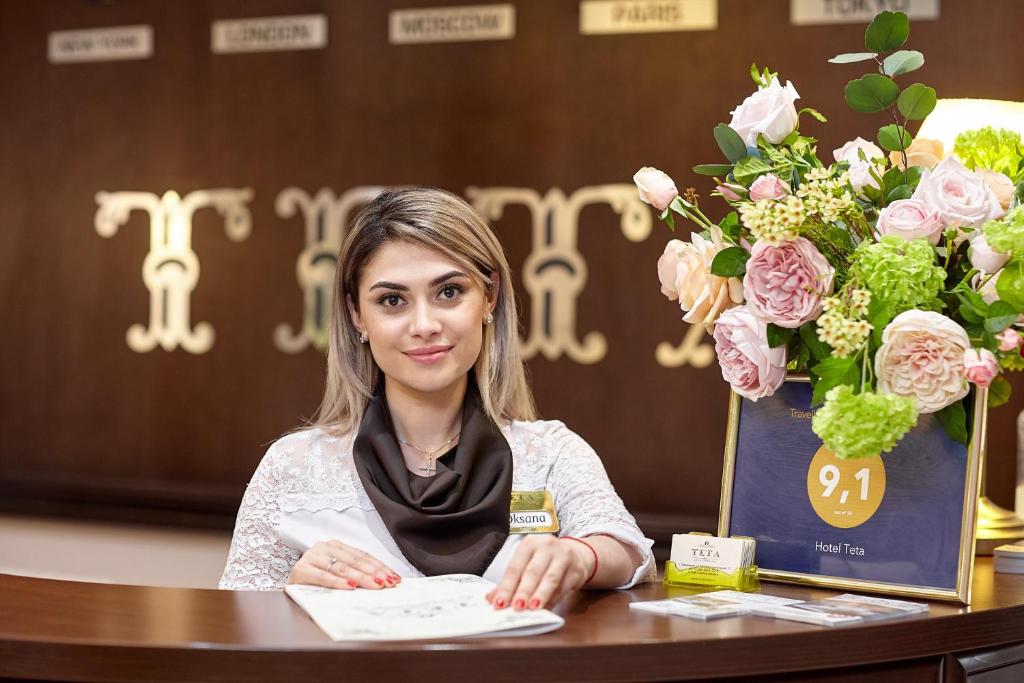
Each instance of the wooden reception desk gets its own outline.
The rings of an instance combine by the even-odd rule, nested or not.
[[[655,583],[624,592],[585,593],[569,598],[557,609],[567,620],[562,630],[540,636],[374,644],[333,643],[283,594],[158,588],[71,582],[0,575],[0,680],[137,681],[344,681],[403,680],[417,683],[471,681],[632,681],[689,680],[713,677],[754,681],[889,681],[1024,680],[1024,576],[993,574],[990,558],[978,559],[974,582],[974,604],[969,608],[932,602],[929,616],[881,624],[833,629],[752,617],[732,618],[706,623],[629,611],[629,601],[663,598],[674,590]],[[765,583],[764,592],[807,599],[825,596],[827,592]]]

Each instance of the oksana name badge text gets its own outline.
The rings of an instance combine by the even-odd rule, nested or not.
[[[553,498],[548,490],[540,491],[513,491],[511,495],[510,522],[510,534],[545,533],[556,533],[559,529],[559,523],[553,504]]]

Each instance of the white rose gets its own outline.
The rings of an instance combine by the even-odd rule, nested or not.
[[[768,141],[774,144],[781,143],[798,125],[798,115],[793,102],[800,97],[792,84],[789,80],[784,88],[774,76],[768,87],[760,89],[745,99],[743,103],[731,112],[732,116],[730,127],[738,133],[748,147],[756,147],[758,134],[763,134]]]
[[[997,251],[991,248],[983,234],[978,234],[971,243],[968,249],[968,256],[972,266],[986,273],[995,273],[1001,270],[1009,259],[1009,254],[1005,254]]]
[[[860,137],[858,137],[846,143],[841,147],[833,151],[833,154],[836,162],[848,161],[851,165],[855,162],[862,161],[859,153],[862,149],[866,160],[879,159],[884,160],[885,156],[883,151],[873,143]]]
[[[938,211],[914,199],[895,200],[880,211],[877,223],[877,231],[881,236],[889,235],[898,236],[906,240],[925,238],[933,245],[937,245],[943,235],[943,227]]]
[[[1000,217],[1005,213],[996,195],[978,174],[969,170],[954,157],[947,157],[929,172],[925,171],[912,197],[937,210],[945,227],[966,227],[979,228],[986,222]],[[971,238],[980,233],[976,232],[971,234]]]
[[[713,231],[711,241],[695,233],[692,237],[692,243],[675,240],[670,241],[658,263],[658,271],[663,293],[672,300],[678,299],[681,308],[685,313],[683,320],[688,323],[701,323],[710,332],[721,313],[744,302],[741,278],[726,278],[710,273],[711,264],[716,254],[725,247],[718,231]]]
[[[653,167],[643,167],[635,173],[633,177],[641,200],[651,205],[658,210],[663,212],[679,194],[672,178],[663,172]]]
[[[836,162],[847,162],[849,166],[849,181],[854,190],[860,192],[864,186],[871,186],[878,189],[879,183],[872,174],[872,168],[875,168],[875,174],[882,176],[876,167],[875,159],[884,161],[885,156],[883,151],[871,142],[858,136],[832,152]],[[865,158],[861,158],[861,150]]]
[[[916,398],[919,413],[933,413],[965,397],[969,388],[964,376],[964,352],[971,347],[969,336],[962,327],[944,315],[915,309],[899,314],[887,325],[882,336],[882,344],[874,357],[878,392]]]

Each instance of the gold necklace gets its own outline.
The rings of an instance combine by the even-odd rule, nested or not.
[[[461,432],[457,432],[454,436],[437,448],[431,451],[420,447],[401,438],[398,438],[398,441],[414,449],[421,454],[426,457],[427,461],[426,465],[418,467],[417,469],[424,472],[428,475],[436,474],[436,469],[434,457],[443,450],[460,436]]]

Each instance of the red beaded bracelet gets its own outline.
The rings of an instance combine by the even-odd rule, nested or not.
[[[591,574],[584,583],[584,586],[595,577],[599,567],[599,560],[597,552],[591,543],[579,538],[571,536],[562,536],[560,538],[579,542],[588,548],[594,556],[595,565]]]

